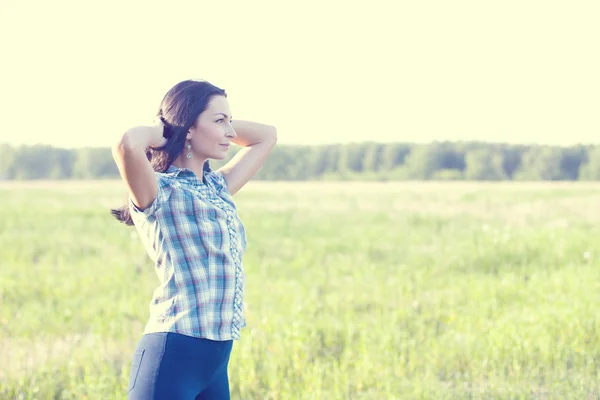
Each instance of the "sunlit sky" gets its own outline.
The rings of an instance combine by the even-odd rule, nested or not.
[[[0,0],[1,69],[0,74],[0,143],[23,144],[43,143],[61,147],[108,146],[128,127],[151,122],[166,91],[177,82],[191,78],[208,80],[228,91],[233,117],[276,125],[281,144],[311,144],[372,141],[429,142],[435,140],[472,140],[518,143],[574,144],[600,142],[600,1],[480,1],[326,1],[130,1]]]

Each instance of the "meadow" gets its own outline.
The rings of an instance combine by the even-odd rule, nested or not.
[[[239,212],[246,226],[249,244],[245,258],[247,327],[234,347],[229,368],[232,399],[600,399],[600,183],[507,183],[425,182],[421,183],[253,182],[236,195]],[[148,304],[157,279],[134,229],[118,223],[108,211],[124,202],[124,187],[119,181],[0,183],[0,399],[125,399],[132,353],[146,321]]]

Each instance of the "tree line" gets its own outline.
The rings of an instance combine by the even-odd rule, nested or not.
[[[600,146],[582,145],[567,147],[536,145],[519,145],[477,142],[434,142],[426,144],[364,142],[360,143],[303,146],[295,145],[277,145],[257,175],[255,179],[268,180],[501,180],[600,180]],[[18,180],[111,179],[120,177],[109,148],[90,148],[64,149],[45,145],[23,146],[16,147],[0,143],[0,180]],[[217,168],[230,159],[238,148],[232,150],[228,160],[210,162],[213,168]]]

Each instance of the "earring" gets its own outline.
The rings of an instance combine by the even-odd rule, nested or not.
[[[187,158],[190,159],[192,158],[191,147],[191,142],[189,142],[188,141],[187,146],[188,151]]]

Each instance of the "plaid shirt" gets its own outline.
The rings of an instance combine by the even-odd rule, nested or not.
[[[129,206],[134,224],[155,267],[160,283],[154,292],[150,307],[150,318],[143,333],[160,332],[172,332],[214,340],[240,339],[240,330],[246,326],[243,302],[245,276],[242,264],[242,258],[246,245],[245,231],[224,178],[220,172],[212,171],[207,161],[203,169],[204,183],[188,168],[182,169],[172,166],[164,173],[156,173],[158,188],[157,199],[147,208],[141,211],[129,197]]]

